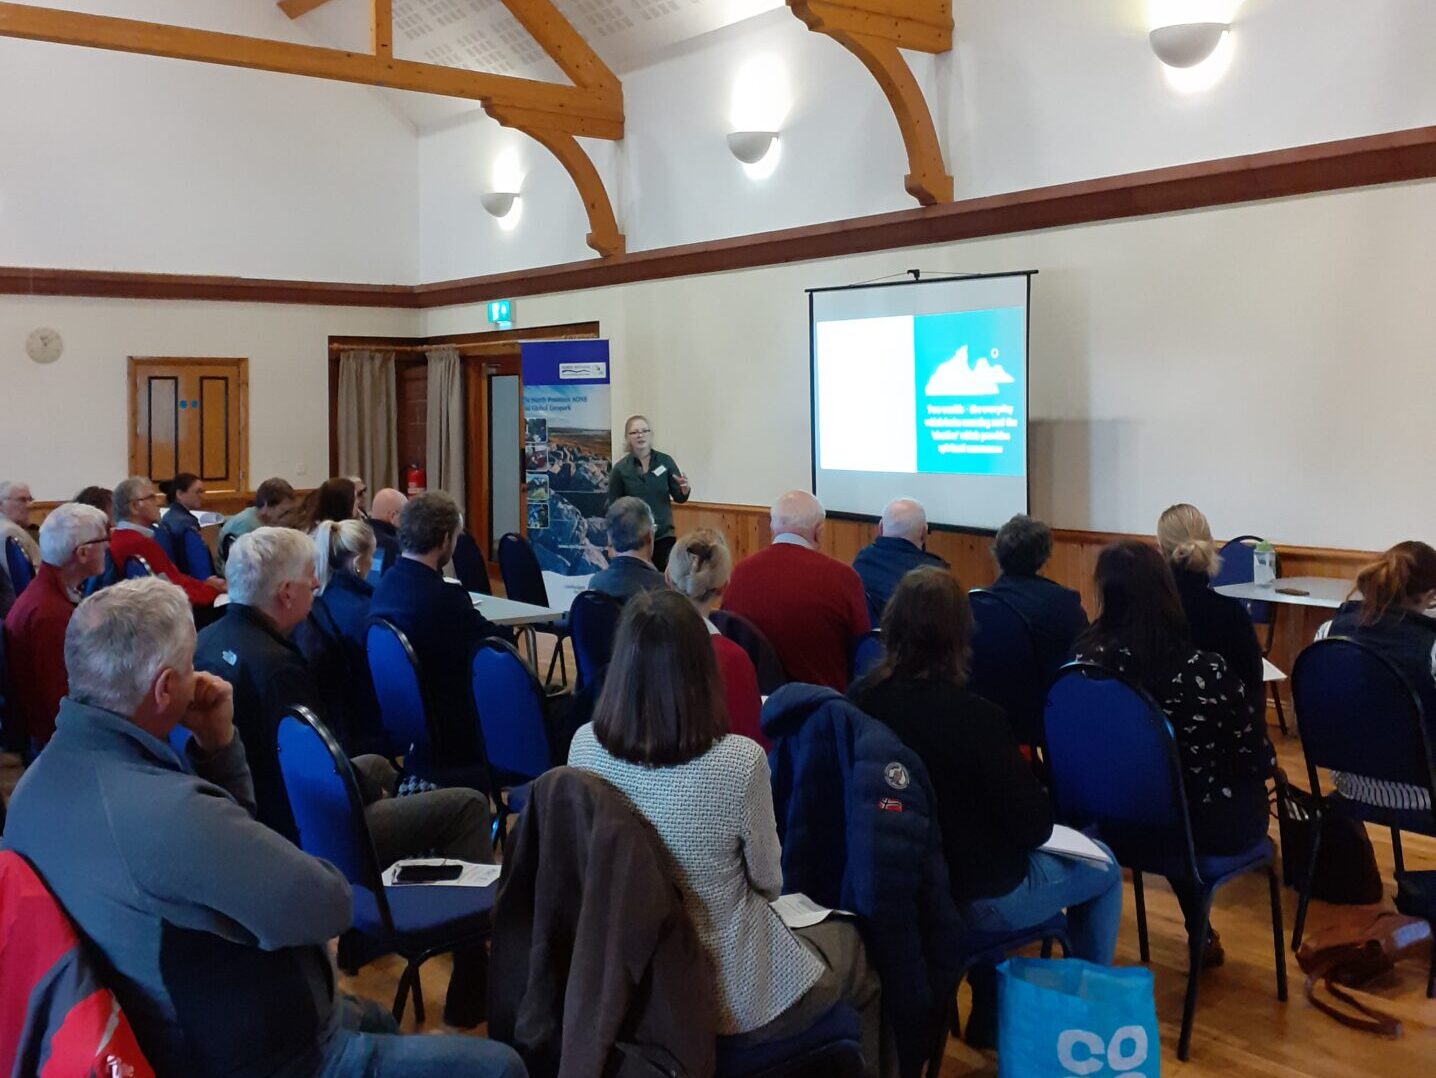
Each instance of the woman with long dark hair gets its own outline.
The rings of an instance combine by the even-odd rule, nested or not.
[[[716,968],[720,1033],[762,1042],[789,1037],[806,1029],[837,1002],[846,1001],[862,1015],[864,1053],[870,1075],[879,1074],[880,1037],[879,988],[853,924],[833,918],[795,933],[769,905],[782,891],[782,867],[767,761],[762,749],[749,738],[729,735],[723,692],[707,628],[688,598],[671,590],[643,592],[627,600],[593,721],[577,731],[570,747],[568,765],[595,773],[618,789],[658,831],[700,940]]]

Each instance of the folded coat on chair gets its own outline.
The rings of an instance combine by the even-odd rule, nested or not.
[[[611,785],[596,776],[561,766],[535,780],[510,842],[495,909],[489,977],[489,1035],[518,1050],[533,1078],[648,1078],[660,1075],[707,1078],[713,1074],[717,1017],[716,976],[688,917],[678,886],[666,873],[660,837]]]

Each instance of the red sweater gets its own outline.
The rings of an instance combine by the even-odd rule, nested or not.
[[[760,725],[761,699],[754,664],[738,644],[718,634],[713,634],[711,638],[724,691],[730,732],[748,737],[758,743],[766,752],[772,745],[762,733]]]
[[[5,643],[15,710],[23,726],[37,745],[42,746],[53,736],[60,700],[68,691],[64,651],[65,632],[75,607],[58,570],[49,564],[42,564],[35,578],[11,607],[4,624]]]
[[[854,640],[871,628],[863,588],[857,573],[848,565],[797,544],[776,543],[738,563],[723,598],[724,608],[755,623],[772,644],[791,680],[845,690],[850,679],[851,650]]]
[[[219,592],[207,583],[195,579],[181,572],[152,537],[129,528],[117,527],[110,534],[110,552],[113,561],[123,578],[125,561],[132,556],[142,556],[156,575],[163,577],[184,590],[193,606],[211,606]]]

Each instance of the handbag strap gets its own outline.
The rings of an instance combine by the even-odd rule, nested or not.
[[[1320,974],[1307,977],[1305,983],[1306,997],[1316,1008],[1344,1025],[1357,1030],[1393,1039],[1400,1037],[1402,1033],[1402,1023],[1397,1019],[1359,1000],[1339,984],[1335,979],[1341,971],[1337,968],[1328,970]],[[1331,1003],[1317,995],[1316,984],[1318,977],[1333,997],[1359,1014],[1347,1014]]]

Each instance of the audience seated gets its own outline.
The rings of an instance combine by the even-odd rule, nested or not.
[[[877,538],[855,556],[853,567],[863,583],[871,621],[875,624],[880,621],[883,609],[897,584],[908,571],[921,566],[932,566],[948,569],[947,561],[925,550],[929,529],[924,507],[914,499],[900,498],[887,503],[879,523]]]
[[[754,622],[774,647],[790,679],[843,690],[849,682],[851,648],[855,640],[869,630],[871,624],[860,578],[852,568],[821,553],[817,548],[826,514],[813,494],[796,490],[783,494],[774,504],[770,514],[772,545],[737,564],[725,596],[725,608]]]
[[[430,705],[436,710],[431,725],[439,731],[442,744],[436,748],[445,764],[456,766],[482,764],[484,757],[470,679],[470,660],[478,643],[488,636],[510,637],[480,614],[462,585],[446,581],[441,568],[450,561],[462,520],[457,502],[445,492],[429,491],[407,501],[400,518],[399,539],[403,553],[393,568],[384,573],[371,601],[370,617],[387,619],[406,634],[418,657]]]
[[[365,521],[369,518],[367,498],[367,484],[361,476],[346,476],[355,488],[355,510],[356,518]]]
[[[993,552],[1000,570],[1000,576],[987,590],[1006,600],[1026,618],[1043,673],[1049,678],[1071,657],[1075,642],[1088,626],[1088,619],[1078,592],[1060,585],[1039,574],[1052,552],[1052,534],[1048,524],[1019,513],[1000,528],[994,541]]]
[[[193,670],[194,628],[184,593],[160,578],[119,583],[84,601],[73,616],[65,641],[71,695],[63,702],[55,736],[15,790],[4,845],[29,859],[95,952],[148,1060],[160,1075],[232,1075],[469,1074],[518,1078],[526,1073],[512,1050],[472,1037],[401,1037],[385,1008],[338,996],[327,943],[351,924],[351,891],[342,874],[253,820],[253,792],[242,740],[234,735],[232,691],[222,680]],[[193,735],[182,763],[166,739],[182,723]]]
[[[225,588],[224,581],[216,577],[199,580],[182,573],[153,538],[153,529],[160,517],[156,489],[150,480],[141,476],[124,479],[114,490],[114,510],[116,525],[111,535],[110,555],[122,577],[127,559],[138,556],[145,559],[153,572],[181,588],[195,607],[211,607],[215,599]]]
[[[864,1052],[871,1074],[878,1074],[880,1030],[879,985],[867,966],[861,938],[852,924],[834,918],[794,933],[768,904],[780,894],[783,879],[767,762],[761,749],[748,738],[729,736],[710,634],[688,600],[674,592],[646,592],[627,602],[594,720],[575,733],[568,764],[596,774],[614,785],[656,828],[672,861],[673,873],[718,976],[719,1034],[743,1034],[755,1041],[777,1040],[803,1031],[838,1002],[847,1002],[863,1016]]]
[[[357,490],[353,480],[345,477],[334,477],[326,480],[304,500],[305,527],[301,530],[310,531],[322,521],[338,521],[357,518],[359,514],[357,506]]]
[[[367,579],[375,551],[375,536],[368,523],[355,520],[339,522],[322,522],[312,536],[317,550],[316,573],[319,585],[310,616],[295,629],[294,639],[307,661],[328,709],[330,728],[350,756],[372,753],[389,756],[390,748],[382,723],[368,662],[366,639],[373,588]]]
[[[1098,617],[1077,644],[1077,658],[1104,664],[1151,693],[1172,724],[1183,767],[1183,782],[1198,856],[1238,854],[1254,845],[1268,830],[1268,801],[1265,779],[1274,770],[1274,757],[1262,726],[1251,713],[1242,684],[1219,654],[1195,648],[1170,569],[1157,549],[1136,539],[1109,544],[1100,554],[1094,575],[1100,603]],[[1176,893],[1192,932],[1200,921],[1199,899],[1179,889]],[[1207,964],[1221,961],[1222,954],[1214,930],[1209,936]]]
[[[10,579],[5,548],[9,540],[15,540],[33,570],[37,571],[42,561],[37,542],[28,529],[33,499],[28,485],[20,482],[0,481],[0,574],[5,577],[0,595],[0,618],[5,616],[20,586]]]
[[[215,576],[215,567],[202,538],[199,545],[204,549],[202,565],[191,564],[189,554],[191,547],[186,541],[186,533],[201,536],[200,523],[194,512],[201,508],[205,491],[201,479],[192,473],[180,473],[167,483],[160,485],[169,503],[155,530],[157,541],[162,533],[168,538],[168,548],[174,561],[186,574],[201,580]]]
[[[113,491],[109,488],[91,485],[84,488],[77,494],[73,500],[76,504],[87,505],[101,510],[108,519],[112,516],[113,502]]]
[[[1404,541],[1387,550],[1377,561],[1361,569],[1355,585],[1362,598],[1345,602],[1332,620],[1319,627],[1317,640],[1329,635],[1352,638],[1377,650],[1396,665],[1421,700],[1428,739],[1436,745],[1436,618],[1427,612],[1436,604],[1436,550],[1422,541]],[[1336,790],[1345,797],[1386,807],[1423,810],[1429,808],[1429,793],[1424,789],[1337,772],[1332,775]]]
[[[219,540],[219,562],[222,575],[230,547],[239,537],[261,526],[274,526],[295,498],[295,493],[291,485],[283,478],[269,478],[262,482],[256,490],[254,504],[227,519],[221,528]]]
[[[623,601],[642,591],[661,589],[667,586],[663,574],[656,569],[653,562],[654,542],[654,517],[648,504],[638,497],[624,496],[613,501],[605,515],[609,542],[609,566],[590,577],[589,588]]]
[[[1222,655],[1231,674],[1240,679],[1254,716],[1265,722],[1265,683],[1261,650],[1250,615],[1238,600],[1218,594],[1210,584],[1222,565],[1207,520],[1197,507],[1184,503],[1171,506],[1160,515],[1156,538],[1171,569],[1191,633],[1191,641],[1197,649]]]
[[[692,602],[708,629],[724,691],[730,732],[752,738],[766,750],[771,746],[759,723],[762,702],[754,664],[742,647],[722,635],[709,616],[720,607],[724,592],[732,575],[733,561],[723,533],[712,529],[700,529],[678,538],[671,552],[666,572],[667,582]]]
[[[1075,956],[1105,965],[1112,962],[1121,914],[1121,871],[1114,861],[1104,867],[1040,852],[1055,822],[1048,795],[1027,763],[1001,709],[964,688],[973,621],[967,595],[947,570],[926,566],[903,576],[887,605],[882,624],[884,657],[880,665],[851,688],[848,694],[863,711],[889,726],[922,760],[935,792],[947,870],[962,919],[970,929],[985,932],[1011,932],[1040,924],[1066,908]],[[995,1042],[995,979],[991,968],[972,978],[975,1008],[968,1024],[968,1040],[982,1046]]]
[[[401,554],[397,533],[398,524],[407,499],[404,494],[393,488],[384,488],[377,492],[373,499],[369,522],[375,534],[377,547],[376,559],[379,563],[380,574],[388,571],[398,560]]]
[[[79,598],[78,589],[84,580],[102,570],[109,533],[109,520],[94,507],[70,503],[55,508],[42,523],[39,542],[42,563],[33,582],[14,603],[4,620],[5,652],[10,671],[11,715],[24,726],[34,750],[43,747],[53,734],[55,718],[67,689],[64,655],[65,632]]]

